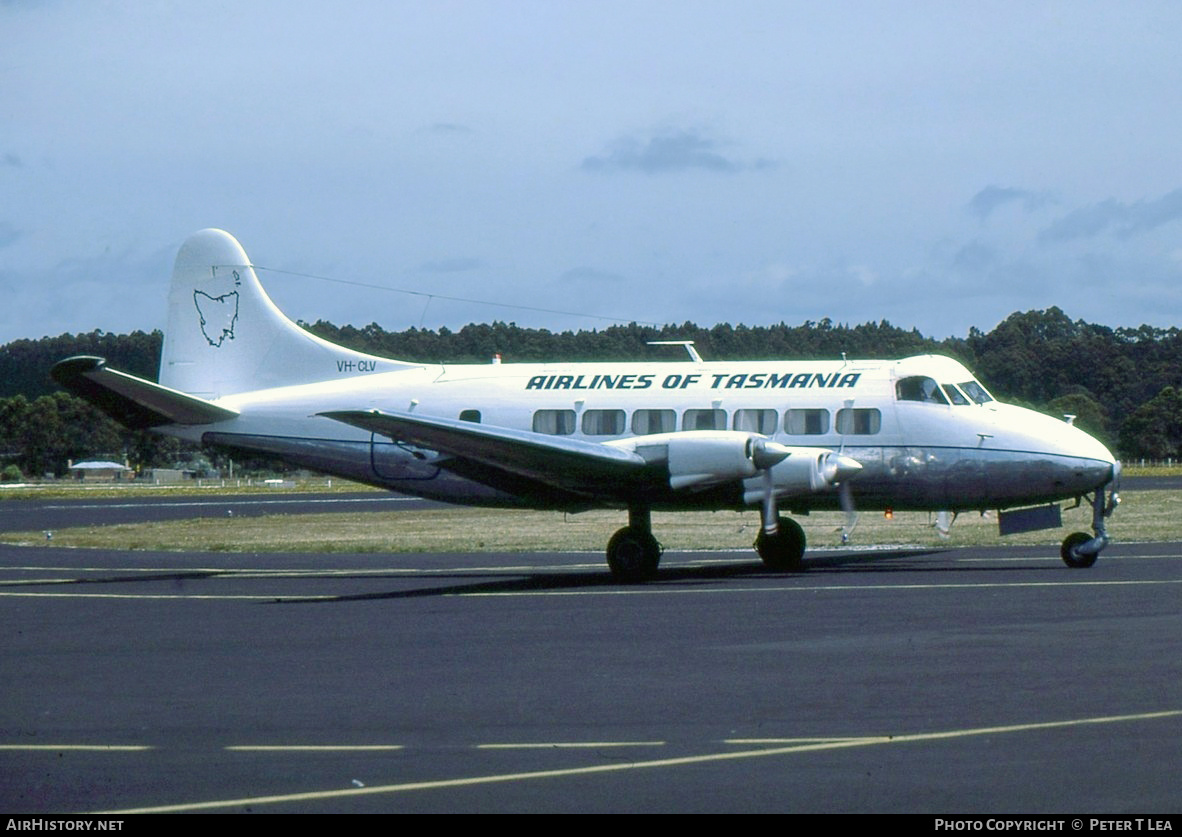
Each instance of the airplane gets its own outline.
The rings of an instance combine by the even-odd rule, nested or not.
[[[753,547],[769,570],[803,570],[806,541],[801,525],[778,509],[804,515],[815,509],[960,511],[998,509],[1002,534],[1062,526],[1058,501],[1091,502],[1093,533],[1075,532],[1062,541],[1061,558],[1071,568],[1091,567],[1109,541],[1106,522],[1118,503],[1120,464],[1101,442],[1066,421],[997,401],[963,364],[945,356],[925,355],[893,360],[704,361],[690,345],[685,361],[450,364],[408,362],[363,354],[312,335],[287,318],[266,294],[244,249],[229,233],[210,228],[189,236],[178,252],[172,276],[158,384],[109,368],[102,357],[65,358],[51,372],[56,381],[132,429],[146,429],[237,452],[272,455],[302,467],[417,496],[459,504],[578,512],[598,507],[627,510],[627,523],[606,544],[607,567],[621,583],[654,579],[662,552],[651,526],[652,510],[760,510],[761,526]]]

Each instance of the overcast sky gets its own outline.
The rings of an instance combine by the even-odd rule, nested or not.
[[[196,229],[221,226],[240,239],[273,297],[292,318],[399,329],[502,320],[555,329],[605,327],[611,317],[652,323],[890,322],[937,338],[991,328],[1012,311],[1059,306],[1071,317],[1111,325],[1179,325],[1182,306],[1182,2],[667,2],[580,0],[356,3],[0,0],[0,341],[98,329],[114,332],[163,327],[168,279],[177,248]],[[509,304],[505,308],[407,295],[364,285]]]

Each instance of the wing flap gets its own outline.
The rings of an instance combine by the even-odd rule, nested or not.
[[[76,356],[60,361],[51,370],[51,377],[65,389],[89,402],[125,426],[137,430],[169,424],[202,425],[228,420],[237,416],[238,412],[199,398],[107,367],[105,359],[92,356]]]

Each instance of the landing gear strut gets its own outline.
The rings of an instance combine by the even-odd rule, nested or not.
[[[1111,487],[1106,499],[1104,485],[1097,489],[1092,499],[1094,537],[1084,532],[1075,532],[1068,536],[1061,544],[1061,558],[1069,568],[1087,568],[1094,565],[1100,552],[1109,542],[1105,519],[1111,515],[1120,501],[1117,491],[1121,464],[1117,462],[1113,469],[1113,479],[1107,484]]]
[[[647,507],[630,507],[629,512],[629,525],[616,532],[608,543],[606,555],[609,568],[615,580],[626,583],[647,582],[655,577],[663,549],[651,533],[651,513]]]

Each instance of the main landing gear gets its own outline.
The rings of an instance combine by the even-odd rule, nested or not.
[[[804,569],[803,558],[806,545],[806,538],[802,527],[792,518],[780,516],[777,521],[776,531],[769,534],[765,528],[761,530],[754,544],[754,548],[767,568],[778,572],[797,572]]]
[[[608,566],[615,580],[624,583],[638,583],[655,579],[663,549],[651,532],[651,514],[648,508],[631,508],[629,512],[629,525],[617,531],[609,541],[606,552]],[[788,517],[778,517],[774,532],[769,533],[766,527],[761,530],[754,544],[755,549],[768,569],[779,572],[798,572],[804,568],[803,559],[806,543],[804,531],[796,521]]]
[[[1113,512],[1120,501],[1117,489],[1119,479],[1120,465],[1116,462],[1110,489],[1106,499],[1104,486],[1097,489],[1092,499],[1094,536],[1084,532],[1074,532],[1064,539],[1061,546],[1061,558],[1069,568],[1088,568],[1094,565],[1101,551],[1109,542],[1105,521]]]
[[[607,545],[607,562],[614,579],[626,583],[634,583],[648,581],[656,577],[658,566],[663,549],[651,532],[651,513],[647,507],[634,507],[629,509],[629,525],[616,532]]]
[[[761,506],[761,530],[753,545],[767,569],[779,572],[796,572],[802,570],[806,541],[803,529],[795,520],[779,515],[775,491],[769,467],[764,473],[764,494]]]

